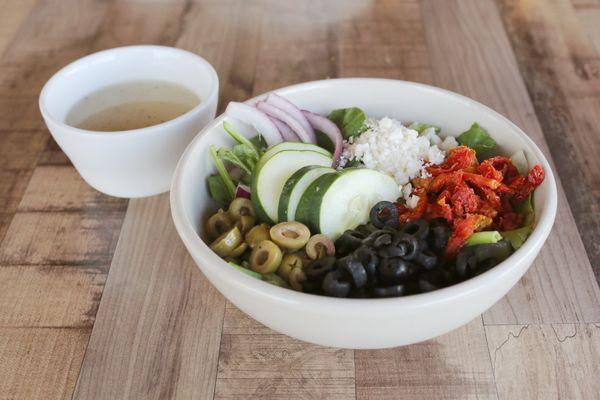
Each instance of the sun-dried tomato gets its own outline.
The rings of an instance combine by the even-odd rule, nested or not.
[[[464,245],[467,238],[477,231],[484,229],[492,224],[492,219],[486,216],[477,214],[469,214],[464,218],[454,220],[454,230],[448,241],[444,254],[445,258],[450,259],[455,257]]]
[[[399,214],[399,221],[402,223],[422,218],[424,214],[427,209],[427,204],[428,200],[425,192],[422,188],[418,188],[414,190],[412,194],[419,197],[418,203],[415,208],[409,208],[404,205],[398,204],[397,207]]]
[[[529,172],[526,177],[518,176],[512,179],[509,186],[514,192],[513,201],[517,204],[523,202],[535,188],[541,184],[545,178],[545,174],[543,170],[540,165],[535,165]]]
[[[443,173],[447,173],[460,170],[471,171],[476,171],[478,163],[476,156],[475,150],[465,146],[459,146],[449,150],[446,160],[440,165],[427,167],[428,172],[435,176]]]
[[[453,188],[451,198],[452,208],[454,212],[457,217],[463,217],[467,214],[476,212],[479,207],[480,203],[480,199],[475,193],[473,189],[468,186],[463,182],[461,182]]]
[[[494,178],[487,175],[490,167],[495,171],[501,173],[501,179],[495,179],[501,181],[506,180],[519,175],[517,168],[513,165],[511,160],[509,158],[502,156],[496,156],[483,161],[479,167],[479,171],[485,176],[489,178]]]

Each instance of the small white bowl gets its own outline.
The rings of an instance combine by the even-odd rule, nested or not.
[[[205,178],[215,171],[207,152],[210,145],[232,145],[231,140],[222,128],[223,116],[218,117],[199,134],[186,150],[176,169],[171,190],[171,210],[177,230],[189,252],[204,274],[228,300],[256,320],[277,331],[305,341],[328,346],[361,349],[383,348],[409,344],[429,339],[461,326],[478,316],[506,294],[531,265],[551,230],[556,213],[557,193],[553,173],[542,152],[520,129],[504,117],[478,102],[451,92],[426,85],[395,80],[352,78],[311,82],[283,88],[276,91],[302,108],[325,114],[336,108],[358,106],[371,116],[390,116],[406,122],[413,121],[427,122],[440,126],[444,135],[458,135],[476,121],[488,130],[501,146],[503,153],[510,154],[521,149],[525,151],[531,165],[540,163],[546,174],[545,180],[535,193],[536,227],[524,245],[501,264],[474,278],[453,286],[428,293],[390,299],[340,299],[306,294],[274,286],[249,276],[229,266],[199,238],[202,220],[216,208],[203,184]]]
[[[218,99],[218,77],[212,66],[204,59],[190,52],[174,48],[161,46],[128,46],[98,52],[79,59],[60,70],[44,85],[39,100],[39,106],[43,117],[52,135],[86,182],[99,191],[116,197],[144,197],[167,191],[178,160],[188,144],[204,125],[214,118]],[[101,132],[78,129],[65,123],[65,119],[72,107],[86,95],[110,85],[139,80],[154,80],[170,82],[184,86],[199,96],[202,101],[190,111],[170,121],[145,128],[118,132]]]

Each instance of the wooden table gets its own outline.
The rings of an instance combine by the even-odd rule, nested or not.
[[[202,1],[1,0],[0,5],[0,399],[166,399],[170,398],[273,399],[598,399],[600,393],[600,141],[600,0],[472,0]],[[230,100],[240,100],[287,84],[338,76],[377,76],[425,82],[460,92],[493,107],[521,126],[552,160],[560,180],[559,209],[554,230],[533,267],[505,298],[473,322],[444,336],[412,346],[380,351],[355,351],[314,346],[277,334],[253,321],[225,301],[206,280],[188,256],[171,224],[167,195],[130,201],[108,197],[88,188],[50,137],[38,112],[37,97],[43,83],[62,65],[93,51],[133,43],[152,43],[176,46],[199,53],[213,63],[222,81],[220,109]]]

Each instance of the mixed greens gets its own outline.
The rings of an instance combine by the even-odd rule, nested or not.
[[[505,259],[523,244],[533,229],[535,217],[532,202],[533,191],[544,179],[543,170],[537,165],[530,169],[525,154],[521,151],[508,158],[498,154],[498,145],[485,129],[476,123],[455,138],[440,138],[441,127],[416,121],[407,127],[392,119],[374,120],[357,107],[334,110],[327,117],[299,108],[281,96],[271,94],[254,106],[231,102],[227,109],[223,128],[234,140],[234,146],[209,149],[217,173],[207,178],[208,191],[221,208],[205,222],[203,234],[212,249],[232,266],[254,277],[276,285],[304,292],[337,297],[392,297],[425,292],[452,285],[486,271]],[[388,162],[394,154],[413,155],[409,164],[390,164],[388,168],[368,167]],[[411,143],[403,148],[396,148],[385,141],[376,146],[379,129],[392,139],[404,134],[396,143]],[[243,135],[229,121],[245,124],[256,133],[249,137]]]

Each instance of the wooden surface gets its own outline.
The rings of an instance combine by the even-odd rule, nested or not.
[[[0,399],[255,399],[600,399],[600,187],[600,2],[593,0],[489,0],[209,1],[0,0]],[[185,251],[170,221],[168,195],[129,201],[107,197],[86,186],[49,135],[37,110],[37,97],[42,84],[65,63],[96,50],[133,43],[153,43],[177,46],[199,53],[215,65],[221,80],[221,109],[230,100],[238,100],[288,84],[337,76],[376,76],[419,81],[455,90],[493,107],[521,126],[552,160],[559,181],[559,209],[554,230],[532,268],[504,299],[467,325],[438,338],[408,347],[377,351],[355,351],[314,346],[277,334],[257,323],[226,302],[204,278]]]

